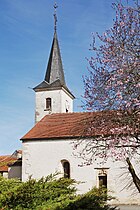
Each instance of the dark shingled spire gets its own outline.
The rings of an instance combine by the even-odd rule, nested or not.
[[[55,2],[54,9],[55,9],[54,14],[54,34],[53,41],[50,54],[48,63],[45,76],[44,81],[42,82],[34,88],[32,89],[35,91],[50,90],[55,89],[59,89],[63,88],[70,94],[72,98],[74,98],[73,94],[70,92],[66,85],[65,80],[63,68],[60,51],[59,45],[57,37],[57,31],[56,33],[57,27],[57,21],[56,10],[57,6]]]
[[[62,64],[60,51],[58,42],[56,30],[57,30],[57,19],[56,10],[58,7],[55,1],[54,8],[54,34],[52,46],[50,55],[47,68],[45,77],[45,81],[49,83],[50,84],[58,80],[60,81],[61,85],[64,85],[65,87],[65,82],[63,68]]]
[[[55,29],[53,40],[52,46],[50,54],[48,63],[45,77],[43,82],[42,82],[34,88],[32,89],[35,91],[58,89],[63,88],[61,87],[65,88],[65,90],[69,92],[70,95],[74,98],[73,94],[70,91],[67,87],[65,81],[64,73],[62,63],[60,51],[58,42],[56,30]]]
[[[63,69],[61,57],[60,52],[57,36],[57,34],[55,30],[53,41],[51,50],[49,59],[47,68],[45,77],[45,81],[50,84],[56,81],[57,80],[59,80],[61,85],[66,86],[65,81]]]

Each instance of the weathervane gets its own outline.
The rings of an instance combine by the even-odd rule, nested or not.
[[[58,7],[56,2],[55,1],[54,8],[54,28],[55,32],[57,28],[57,19],[56,10]]]

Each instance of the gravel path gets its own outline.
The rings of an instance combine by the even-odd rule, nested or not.
[[[120,210],[140,210],[140,206],[131,205],[133,206],[128,205],[130,206],[119,206]]]

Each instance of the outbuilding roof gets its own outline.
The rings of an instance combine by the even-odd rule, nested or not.
[[[10,155],[3,155],[5,156],[0,156],[0,172],[8,172],[8,165],[14,163],[17,159],[17,158]]]

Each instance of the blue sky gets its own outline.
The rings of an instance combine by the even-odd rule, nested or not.
[[[35,95],[32,89],[44,79],[45,72],[52,42],[53,34],[53,26],[54,22],[53,17],[53,8],[54,0],[1,0],[0,3],[0,114],[0,154],[11,154],[15,150],[21,148],[21,143],[19,139],[34,125],[34,117]],[[88,63],[84,57],[89,57],[93,54],[89,50],[92,39],[92,32],[97,32],[101,33],[111,27],[113,18],[115,17],[115,13],[111,7],[112,0],[57,0],[58,7],[57,14],[58,19],[57,30],[65,74],[67,85],[72,92],[76,96],[74,108],[74,111],[81,111],[80,107],[83,93],[83,86],[82,75],[86,75]]]

